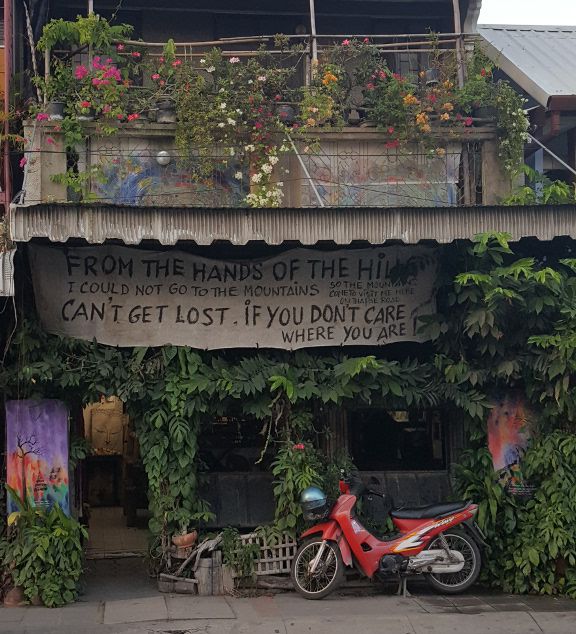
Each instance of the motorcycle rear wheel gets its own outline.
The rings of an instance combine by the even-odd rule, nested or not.
[[[291,571],[291,578],[295,588],[305,598],[314,600],[323,598],[332,592],[342,583],[344,576],[344,566],[339,547],[334,542],[325,542],[326,546],[314,574],[309,574],[309,566],[318,553],[323,541],[320,537],[314,537],[302,543],[293,559]]]
[[[481,564],[481,556],[479,548],[473,538],[463,531],[452,529],[443,533],[449,546],[450,550],[456,550],[464,556],[464,566],[462,570],[456,573],[432,573],[426,574],[428,583],[437,591],[444,594],[456,594],[464,592],[474,584],[477,579],[480,572]],[[429,544],[428,549],[440,549],[443,547],[440,538],[438,537]]]

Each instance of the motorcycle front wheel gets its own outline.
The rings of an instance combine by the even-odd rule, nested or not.
[[[344,577],[344,568],[340,550],[334,542],[324,542],[319,536],[303,542],[299,548],[292,563],[291,576],[295,589],[303,596],[308,599],[319,599],[323,598],[332,592],[341,584]],[[320,550],[324,543],[323,551],[314,572],[310,572],[311,565]]]
[[[462,531],[452,529],[443,533],[450,550],[455,550],[461,553],[464,558],[464,566],[459,572],[453,573],[431,573],[426,575],[429,584],[437,591],[446,594],[457,594],[465,591],[474,584],[480,572],[481,562],[481,556],[480,551],[475,541],[466,533]],[[432,541],[428,547],[430,549],[443,549],[442,539],[438,537]]]

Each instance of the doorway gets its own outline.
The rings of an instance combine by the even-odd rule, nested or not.
[[[148,543],[147,523],[148,519],[147,480],[139,453],[138,445],[132,422],[124,412],[124,405],[118,397],[101,397],[99,402],[84,407],[84,435],[93,451],[84,461],[81,477],[82,514],[88,527],[89,535],[86,552],[88,558],[106,558],[140,556],[146,554]]]

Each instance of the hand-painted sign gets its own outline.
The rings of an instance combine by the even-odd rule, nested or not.
[[[49,332],[120,346],[184,345],[202,349],[246,347],[265,347],[293,349],[315,346],[353,345],[381,345],[401,341],[421,341],[417,326],[418,317],[434,311],[435,252],[427,248],[399,246],[359,250],[321,251],[298,249],[265,260],[219,261],[177,251],[158,252],[112,246],[60,249],[30,245],[30,255],[37,308],[45,329]]]

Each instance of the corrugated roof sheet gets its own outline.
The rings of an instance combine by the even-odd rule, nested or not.
[[[550,98],[557,96],[576,96],[576,26],[524,26],[502,25],[478,25],[478,32],[484,40],[482,47],[490,58],[512,79],[523,89],[543,106],[547,106]]]
[[[222,208],[218,209],[142,207],[98,205],[47,204],[12,208],[10,221],[13,240],[24,243],[36,237],[62,243],[72,238],[83,238],[89,243],[97,244],[109,239],[120,239],[126,244],[138,244],[143,240],[156,240],[165,245],[173,245],[180,241],[192,241],[200,245],[209,245],[220,239],[238,245],[258,240],[273,245],[288,241],[297,241],[304,245],[312,245],[320,241],[331,241],[343,245],[358,240],[380,245],[389,240],[399,240],[407,244],[417,243],[422,240],[434,240],[440,243],[448,243],[458,239],[468,239],[481,232],[496,231],[510,233],[514,240],[531,236],[545,241],[561,235],[576,238],[576,205],[515,207],[493,206],[488,207],[390,208],[240,209]]]

